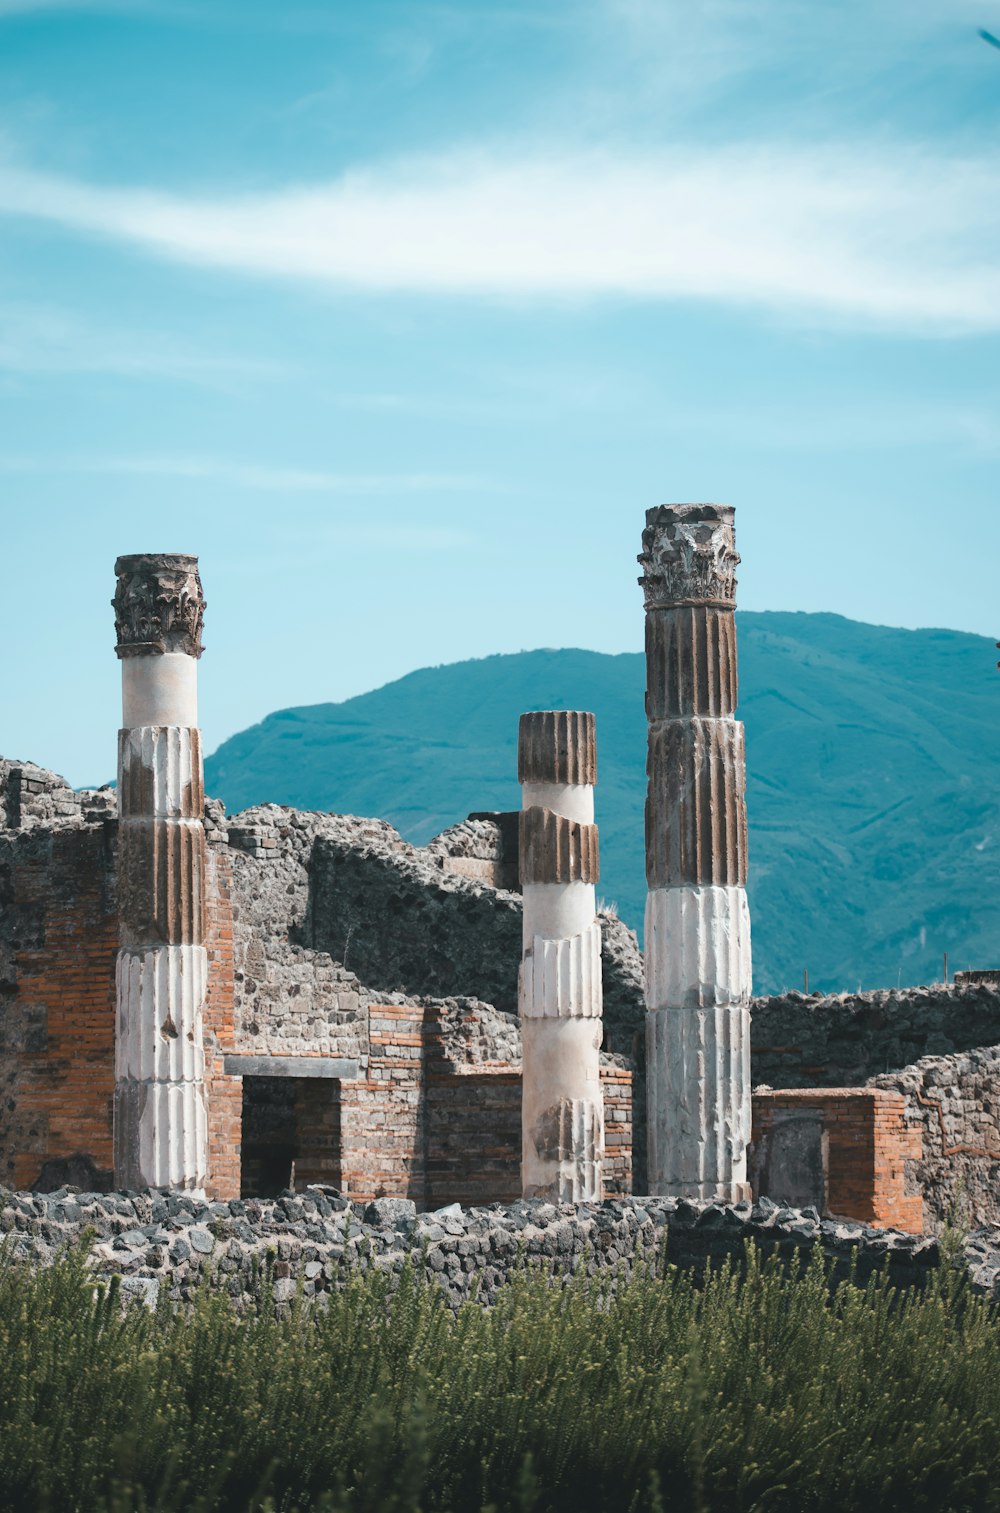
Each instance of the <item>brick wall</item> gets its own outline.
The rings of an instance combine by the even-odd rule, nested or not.
[[[753,1141],[750,1154],[751,1175],[756,1196],[769,1196],[780,1202],[812,1196],[801,1191],[801,1183],[815,1184],[814,1202],[822,1214],[918,1233],[924,1231],[923,1204],[919,1191],[910,1191],[914,1163],[921,1158],[921,1131],[908,1126],[905,1097],[898,1092],[872,1089],[807,1089],[760,1093],[753,1098]],[[784,1183],[791,1183],[791,1193],[784,1191]]]
[[[85,1157],[107,1183],[112,1167],[112,1102],[114,1078],[115,961],[118,944],[112,858],[113,825],[101,823],[78,830],[37,831],[4,840],[3,948],[6,959],[0,1013],[0,1049],[6,1070],[0,1116],[0,1180],[22,1189],[33,1186],[47,1163]],[[67,1172],[68,1179],[79,1181],[83,1173]]]
[[[113,1160],[115,977],[118,931],[115,891],[115,824],[114,820],[55,829],[40,827],[0,840],[0,1182],[28,1189],[42,1176],[46,1185],[111,1183]],[[210,970],[205,1015],[210,1191],[214,1197],[239,1196],[241,1080],[222,1074],[222,1055],[234,1049],[232,943],[231,864],[224,848],[209,847],[207,942]]]
[[[353,1197],[408,1196],[426,1209],[458,1201],[465,1205],[508,1202],[520,1195],[521,1073],[507,1064],[475,1067],[455,1066],[442,1051],[442,1006],[433,1003],[424,1007],[381,1005],[369,1009],[370,1054],[366,1079],[336,1085],[334,1098],[339,1126],[328,1148],[328,1178]],[[631,1072],[616,1066],[602,1068],[608,1156],[608,1192],[626,1192],[631,1190]],[[340,1142],[339,1160],[331,1154],[337,1134]]]
[[[604,1189],[607,1195],[630,1195],[633,1189],[633,1079],[631,1070],[604,1065],[601,1069],[601,1079],[604,1098],[605,1137]]]
[[[241,1186],[243,1078],[224,1074],[223,1056],[236,1050],[234,1018],[234,958],[231,855],[225,846],[209,845],[206,858],[206,944],[209,971],[204,1016],[205,1042],[205,1084],[208,1126],[208,1167],[207,1194],[214,1199],[230,1199],[240,1196]]]

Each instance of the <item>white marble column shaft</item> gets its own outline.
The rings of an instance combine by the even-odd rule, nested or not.
[[[648,512],[640,560],[646,605],[647,709],[649,740],[646,833],[647,898],[645,932],[649,1186],[652,1194],[738,1201],[747,1196],[746,1151],[750,1136],[750,1045],[751,939],[746,893],[747,841],[743,726],[734,718],[737,697],[734,510],[727,505],[664,505]]]
[[[197,670],[204,605],[196,558],[172,554],[147,554],[118,558],[115,601],[118,654],[122,663],[123,716],[118,755],[118,876],[120,948],[117,964],[114,1136],[116,1185],[127,1189],[155,1188],[202,1192],[207,1178],[207,1125],[204,1079],[203,1015],[209,973],[204,938],[204,875],[205,855],[203,769],[197,706]]]
[[[595,884],[598,877],[597,831],[594,822],[593,785],[596,780],[595,722],[592,713],[545,711],[523,715],[519,733],[519,777],[522,787],[520,870],[524,903],[522,960],[519,991],[523,1054],[522,1129],[522,1189],[526,1197],[544,1197],[556,1202],[596,1201],[601,1198],[604,1127],[600,1066],[602,994],[600,928],[595,916]]]

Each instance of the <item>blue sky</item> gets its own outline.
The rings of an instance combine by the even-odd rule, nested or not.
[[[112,772],[118,684],[109,601],[119,551],[197,551],[209,602],[201,687],[208,747],[279,706],[348,697],[422,665],[549,644],[638,650],[643,617],[634,563],[645,507],[665,500],[722,499],[737,505],[744,607],[835,611],[883,623],[999,632],[994,589],[1000,536],[1000,56],[976,31],[1000,31],[1000,0],[546,0],[443,4],[414,0],[163,0],[52,4],[0,0],[0,618],[6,647],[0,753],[32,758],[84,784]]]

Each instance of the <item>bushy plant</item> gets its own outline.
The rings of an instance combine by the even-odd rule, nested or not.
[[[819,1258],[797,1279],[750,1253],[743,1268],[727,1266],[701,1281],[663,1264],[633,1278],[577,1279],[564,1288],[525,1268],[488,1309],[472,1302],[453,1315],[434,1286],[407,1269],[399,1279],[355,1275],[318,1310],[298,1303],[289,1319],[277,1319],[265,1284],[257,1312],[241,1319],[224,1296],[206,1287],[192,1311],[123,1306],[117,1286],[97,1291],[79,1253],[42,1272],[0,1264],[0,1506],[58,1513],[321,1509],[328,1513],[548,1513],[790,1510],[1000,1510],[1000,1339],[995,1312],[947,1275],[924,1292],[896,1292],[881,1280],[832,1289]]]

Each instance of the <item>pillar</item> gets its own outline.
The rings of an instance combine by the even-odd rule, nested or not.
[[[113,602],[122,679],[123,710],[118,759],[118,893],[120,948],[117,961],[117,1008],[115,1050],[114,1151],[116,1186],[133,1189],[150,1187],[201,1192],[206,1181],[207,1143],[204,1077],[203,1012],[207,983],[207,955],[204,943],[205,852],[203,770],[197,707],[197,669],[205,604],[195,556],[140,553],[116,561],[117,589]]]
[[[595,884],[598,879],[598,841],[592,789],[597,777],[594,714],[571,711],[543,711],[521,715],[518,760],[522,797],[518,861],[523,894],[523,952],[519,988],[523,1054],[522,1095],[522,1189],[525,1197],[542,1197],[557,1202],[594,1202],[601,1198],[604,1127],[599,1057],[602,1040],[601,932],[595,916]]]
[[[646,822],[647,902],[645,920],[649,1182],[651,1193],[735,1202],[747,1197],[746,1149],[750,1136],[750,926],[746,895],[747,842],[744,729],[734,718],[737,694],[734,509],[727,505],[674,503],[648,510],[640,557],[646,614],[648,752]]]

